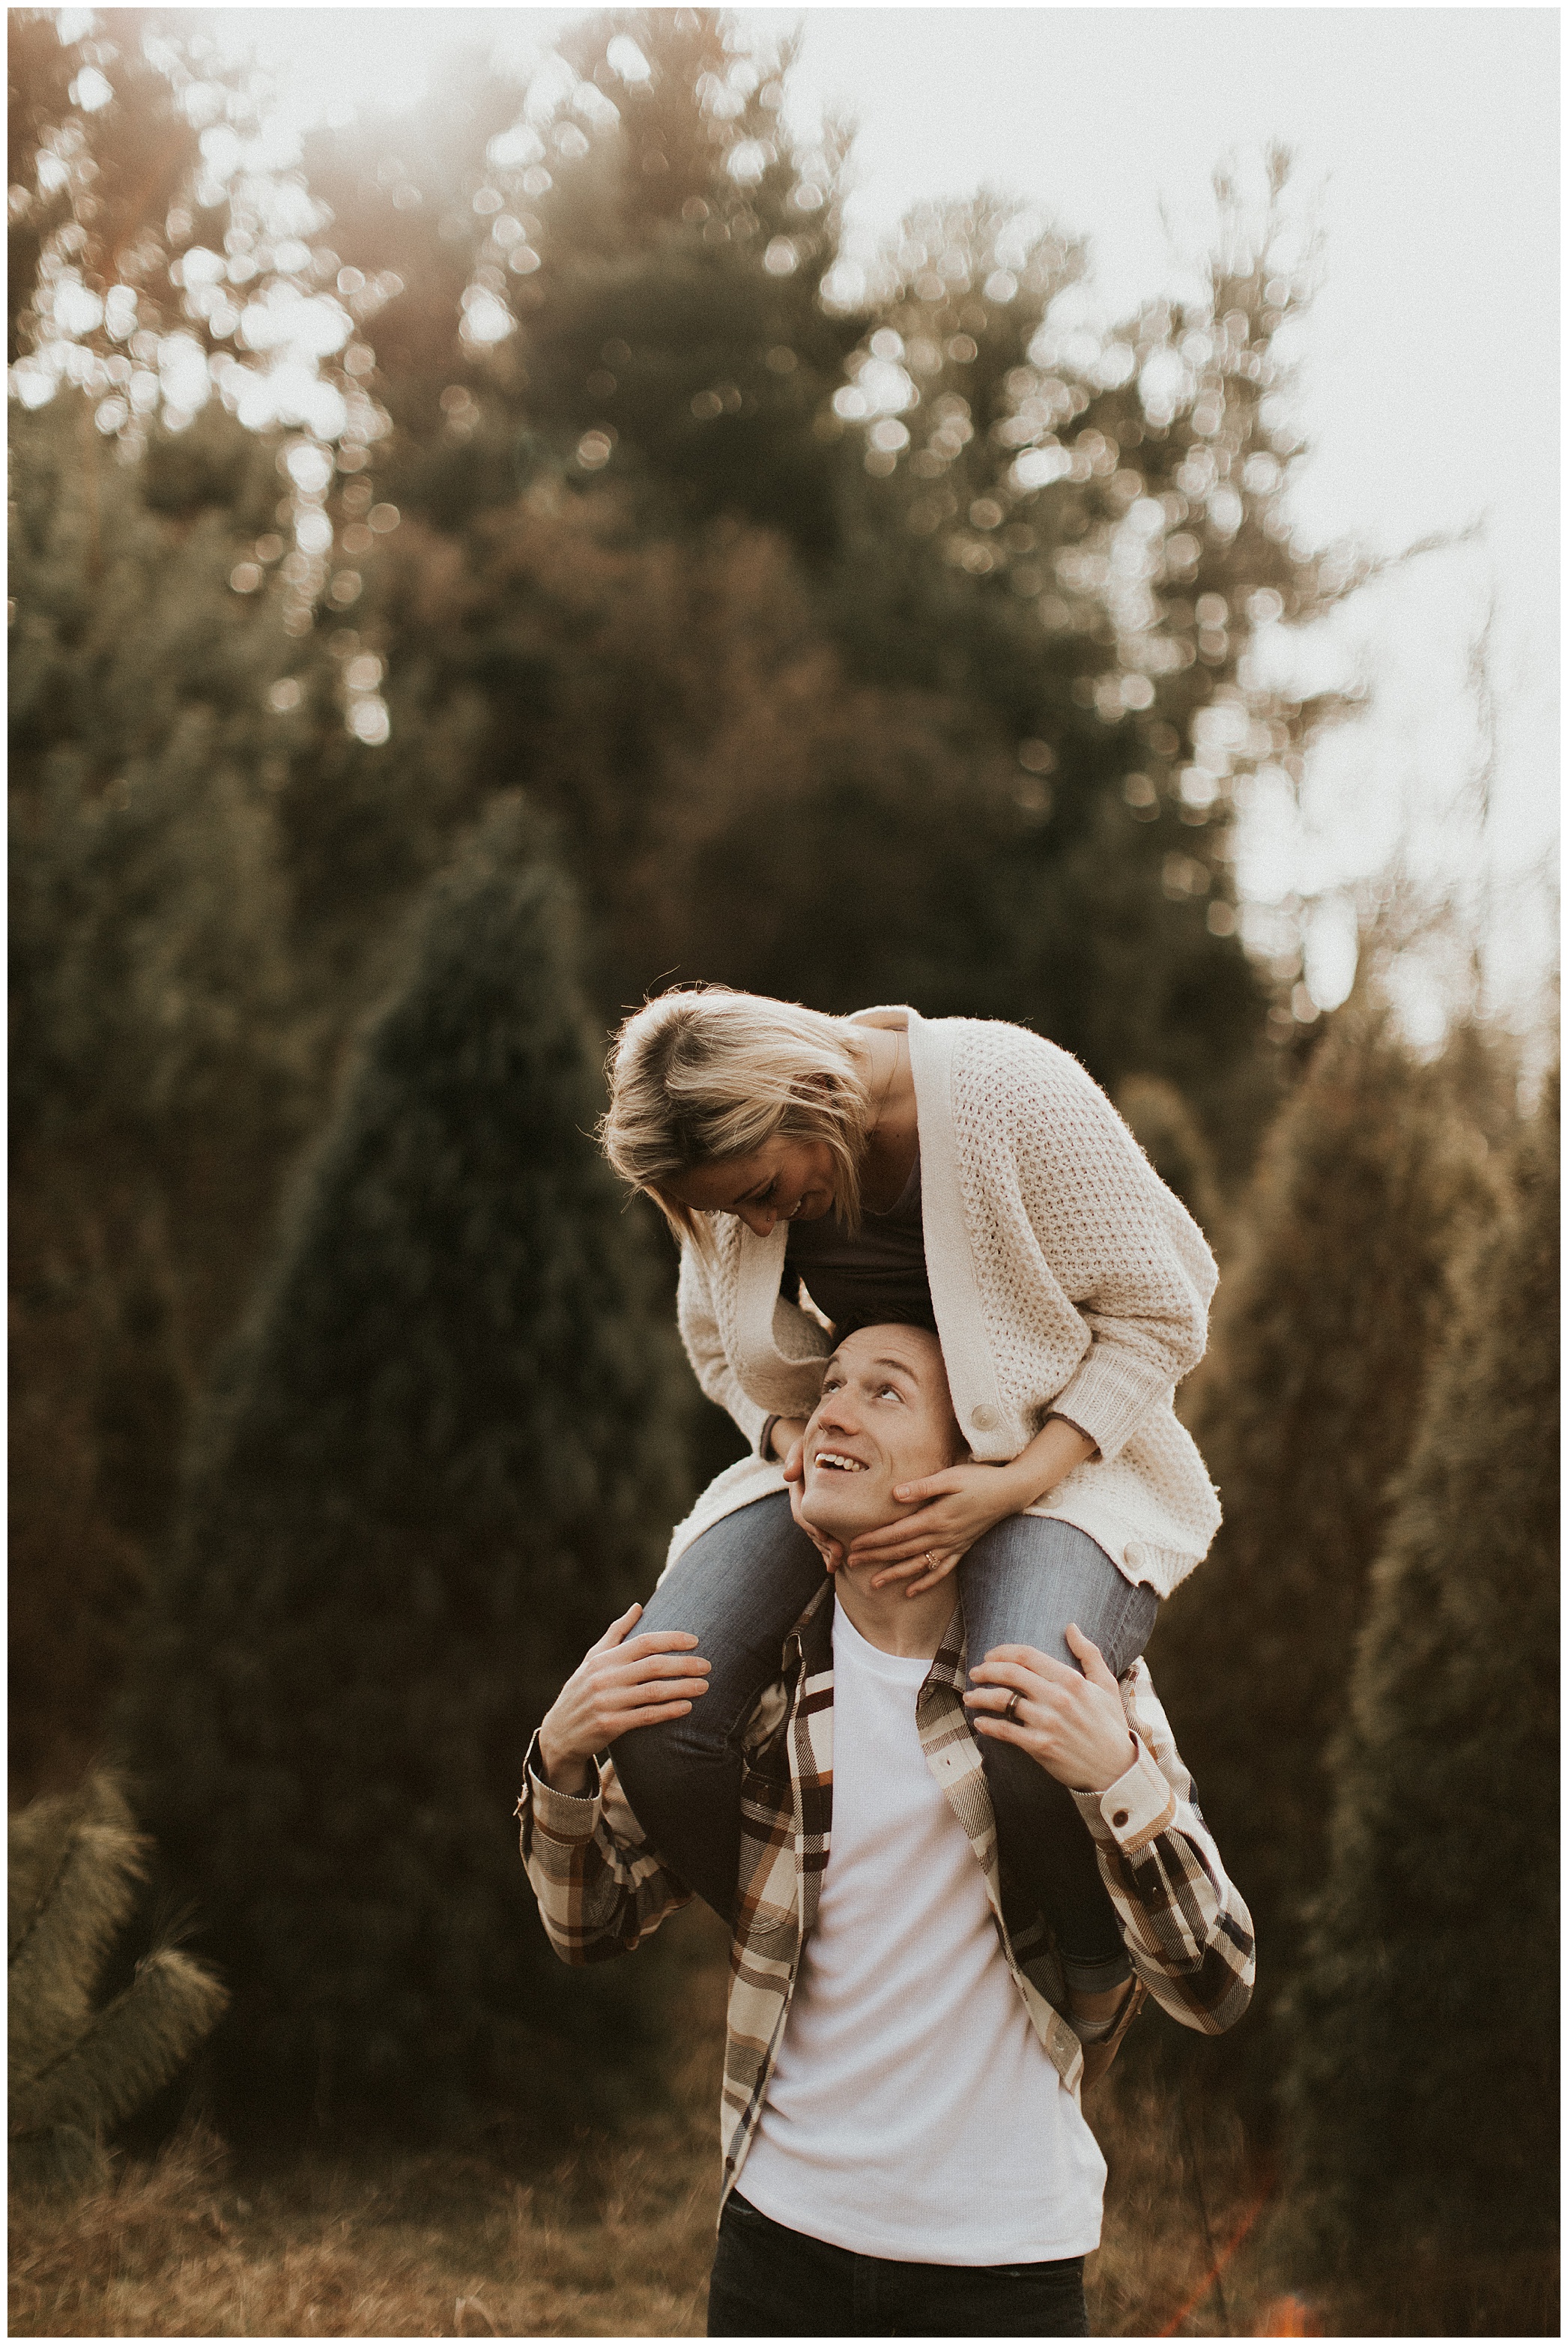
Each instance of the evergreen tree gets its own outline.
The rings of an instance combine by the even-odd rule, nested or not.
[[[105,452],[94,494],[83,472],[80,425],[102,446],[81,401],[65,395],[32,414],[13,412],[9,697],[13,1467],[10,1550],[14,1684],[8,1728],[18,1792],[76,1781],[100,1735],[147,1548],[166,1528],[188,1391],[242,1300],[278,1177],[319,1096],[322,1053],[288,946],[288,889],[276,804],[291,729],[267,699],[289,649],[271,608],[231,592],[229,578],[275,480],[269,449],[219,416],[126,465]],[[178,493],[163,459],[177,444],[185,479]]]
[[[95,1773],[73,1794],[38,1800],[9,1820],[8,1998],[9,2151],[13,2179],[79,2185],[103,2172],[105,2133],[139,2109],[181,2066],[214,2025],[226,2002],[221,1988],[205,1969],[172,1944],[157,1943],[140,1961],[126,1986],[104,2004],[97,2001],[105,1964],[132,1911],[147,1867],[147,1843],[137,1834],[122,1792],[111,1778]]]
[[[541,80],[520,113],[521,94],[481,52],[452,61],[411,136],[373,122],[312,137],[304,157],[311,190],[329,207],[332,248],[367,285],[396,287],[371,316],[375,390],[397,427],[381,475],[396,502],[450,528],[515,491],[541,467],[634,491],[645,529],[733,512],[760,521],[819,553],[834,540],[834,460],[815,427],[859,326],[826,315],[816,295],[836,249],[839,139],[817,154],[795,156],[779,118],[794,44],[755,59],[718,10],[625,11],[576,25],[561,38],[553,92]]]
[[[1265,2122],[1276,2056],[1267,2024],[1292,1972],[1303,1906],[1322,1881],[1330,1789],[1326,1750],[1343,1716],[1353,1643],[1364,1612],[1368,1575],[1388,1531],[1390,1478],[1405,1460],[1420,1421],[1431,1361],[1452,1309],[1450,1271],[1457,1249],[1495,1201],[1487,1152],[1442,1067],[1421,1063],[1374,1002],[1360,994],[1336,1016],[1267,1142],[1215,1308],[1209,1355],[1188,1389],[1184,1410],[1219,1488],[1226,1517],[1210,1556],[1164,1609],[1150,1656],[1213,1826],[1258,1924],[1259,1985],[1252,2013],[1220,2053]]]
[[[713,804],[696,888],[666,891],[693,918],[602,997],[607,1013],[670,969],[740,976],[706,956],[710,929],[798,941],[741,980],[835,1005],[902,993],[1039,1025],[1110,1082],[1148,1072],[1191,1099],[1230,1179],[1240,1173],[1275,1096],[1278,1068],[1262,1043],[1269,990],[1240,947],[1229,855],[1233,805],[1259,764],[1293,761],[1330,704],[1302,706],[1239,678],[1258,628],[1317,616],[1347,582],[1291,547],[1280,500],[1294,452],[1272,340],[1302,293],[1276,256],[1285,166],[1276,162],[1273,213],[1249,234],[1228,191],[1209,301],[1158,305],[1101,345],[1051,325],[1052,304],[1082,269],[1081,249],[1063,232],[996,198],[925,209],[858,294],[836,251],[843,139],[796,153],[779,129],[790,52],[752,57],[738,26],[716,11],[623,12],[576,29],[516,120],[517,97],[474,57],[436,98],[418,145],[370,127],[314,140],[306,166],[353,277],[379,292],[357,364],[397,429],[371,450],[378,492],[435,526],[472,583],[460,627],[406,630],[367,577],[366,621],[394,672],[419,667],[430,710],[481,708],[472,743],[480,774],[526,760],[557,785],[535,746],[562,663],[517,657],[518,629],[538,635],[535,581],[492,558],[491,522],[526,527],[509,500],[525,478],[534,511],[593,502],[612,540],[683,545],[713,518],[782,533],[802,563],[797,592],[844,686],[881,695],[892,754],[855,746],[859,770],[789,797],[777,855],[758,855],[780,817],[774,770],[736,766],[727,822]],[[642,758],[621,753],[611,786],[626,838],[665,825]],[[592,913],[604,868],[572,861]],[[628,934],[613,916],[606,938],[624,968]],[[935,713],[926,755],[900,752]]]
[[[633,2056],[646,1972],[568,1975],[547,1952],[509,1821],[530,1730],[587,1643],[649,1581],[683,1493],[671,1335],[648,1294],[637,1226],[593,1144],[598,1049],[573,992],[570,909],[516,806],[502,805],[429,904],[402,986],[378,1020],[297,1201],[286,1239],[204,1421],[177,1546],[158,1580],[126,1707],[127,1740],[162,1852],[235,1995],[217,2056],[233,2122],[379,2119],[447,2128],[500,2106],[558,2112]]]
[[[1468,1258],[1383,1550],[1372,1574],[1344,1729],[1334,1749],[1331,1855],[1306,1968],[1289,2011],[1292,2037],[1287,2096],[1297,2190],[1306,2197],[1332,2269],[1349,2269],[1386,2303],[1391,2282],[1417,2331],[1533,2334],[1554,2299],[1557,2177],[1558,1378],[1559,1214],[1557,1086],[1554,1081],[1519,1151],[1515,1194]],[[1399,2239],[1403,2275],[1388,2273],[1390,2240]]]

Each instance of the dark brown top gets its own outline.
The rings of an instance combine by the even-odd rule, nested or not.
[[[899,1198],[885,1213],[864,1213],[859,1231],[850,1235],[832,1213],[816,1221],[791,1223],[786,1249],[783,1291],[793,1298],[803,1281],[813,1303],[831,1321],[836,1339],[865,1325],[898,1323],[936,1331],[924,1247],[919,1155]]]

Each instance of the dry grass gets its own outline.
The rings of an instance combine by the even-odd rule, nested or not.
[[[12,2211],[10,2334],[39,2336],[701,2336],[717,2195],[716,2113],[723,1985],[723,1949],[699,1926],[691,1931],[686,2015],[669,2106],[613,2143],[587,2137],[558,2159],[526,2168],[499,2154],[366,2152],[357,2157],[310,2156],[267,2173],[239,2171],[213,2137],[191,2132],[152,2161],[125,2160],[110,2182],[81,2199],[18,2196]],[[1235,2122],[1141,2079],[1128,2063],[1095,2092],[1087,2109],[1111,2167],[1103,2246],[1088,2265],[1091,2325],[1098,2335],[1193,2336],[1346,2333],[1327,2308],[1302,2301],[1270,2265],[1261,2198]]]

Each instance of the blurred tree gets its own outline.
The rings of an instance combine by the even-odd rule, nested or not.
[[[125,289],[119,305],[128,319],[145,302],[144,327],[175,299],[170,269],[182,240],[191,239],[196,219],[177,205],[199,163],[199,127],[179,106],[170,77],[147,56],[142,39],[149,12],[129,7],[114,13],[116,38],[66,39],[55,12],[28,8],[13,12],[8,53],[10,212],[10,360],[59,331],[106,350],[129,339],[106,319],[105,297],[113,285]]]
[[[76,535],[16,571],[18,1100],[57,1134],[19,1160],[20,1385],[34,1413],[17,1477],[33,1705],[16,1712],[19,1754],[49,1714],[73,1719],[62,1768],[86,1759],[142,1552],[166,1518],[186,1403],[261,1253],[280,1169],[319,1112],[342,1037],[384,986],[402,913],[491,797],[520,786],[549,817],[587,913],[585,981],[603,1021],[672,973],[717,977],[841,1009],[887,997],[1036,1024],[1115,1087],[1138,1078],[1180,1091],[1224,1185],[1237,1181],[1281,1083],[1290,978],[1242,950],[1229,852],[1232,814],[1262,764],[1290,776],[1326,705],[1296,705],[1263,683],[1270,629],[1314,615],[1346,582],[1292,546],[1279,503],[1294,447],[1272,340],[1302,285],[1228,196],[1212,297],[1098,340],[1072,319],[1079,248],[1057,228],[996,198],[919,212],[887,264],[858,277],[838,250],[843,131],[795,147],[780,126],[789,61],[717,12],[652,10],[578,25],[524,90],[485,54],[466,56],[418,117],[322,132],[299,173],[268,166],[250,140],[266,93],[192,21],[120,11],[64,45],[60,20],[25,13],[13,50],[23,400],[81,383],[19,421],[19,496],[38,531]],[[70,1611],[55,1600],[63,1553],[84,1563]]]
[[[229,574],[259,508],[269,513],[270,451],[230,424],[220,450],[204,423],[179,443],[185,491],[166,472],[159,441],[140,468],[109,462],[94,497],[79,466],[78,400],[65,395],[33,414],[13,413],[9,729],[12,1244],[11,1750],[18,1792],[74,1781],[96,1744],[147,1548],[167,1523],[190,1383],[231,1321],[255,1264],[280,1163],[298,1142],[319,1095],[321,1051],[288,950],[288,903],[273,807],[285,729],[267,701],[288,646],[268,612],[230,591]]]
[[[1558,1771],[1559,1104],[1555,1080],[1518,1149],[1512,1196],[1466,1260],[1357,1642],[1348,1717],[1333,1751],[1331,1856],[1306,1965],[1289,2009],[1292,2051],[1286,2094],[1295,2173],[1331,2269],[1351,2271],[1385,2302],[1392,2289],[1427,2333],[1539,2333],[1533,2313],[1554,2300],[1557,2185],[1558,1858],[1553,1788]],[[1401,2271],[1388,2270],[1390,2240],[1400,2241]]]
[[[1209,1355],[1187,1388],[1183,1409],[1219,1487],[1226,1517],[1210,1557],[1162,1609],[1150,1656],[1211,1822],[1257,1922],[1260,1976],[1252,2013],[1219,2055],[1266,2126],[1279,2054],[1268,2025],[1298,1964],[1303,1906],[1322,1883],[1331,1789],[1326,1751],[1343,1716],[1354,1641],[1365,1610],[1368,1575],[1390,1523],[1389,1484],[1414,1439],[1433,1353],[1452,1312],[1451,1264],[1476,1225],[1496,1210],[1496,1172],[1448,1069],[1419,1061],[1377,1000],[1362,990],[1337,1014],[1267,1141],[1252,1191],[1238,1216],[1230,1269],[1217,1303]]]
[[[651,1578],[684,1490],[673,1337],[646,1285],[640,1229],[589,1137],[600,1099],[599,1047],[574,993],[570,908],[517,806],[501,805],[422,915],[404,981],[377,1021],[297,1199],[283,1245],[204,1419],[177,1542],[158,1579],[124,1716],[149,1823],[235,1994],[217,2054],[228,2120],[249,2126],[378,2118],[440,2131],[493,2111],[580,2113],[595,2082],[632,2060],[648,1980],[612,1965],[597,1990],[559,1970],[540,1930],[508,1820],[529,1732],[581,1650]]]
[[[1317,616],[1350,581],[1292,546],[1280,502],[1294,441],[1272,340],[1305,296],[1304,265],[1280,262],[1286,164],[1275,157],[1265,218],[1221,188],[1221,237],[1209,302],[1155,306],[1122,335],[1097,339],[1061,311],[1082,265],[1081,249],[1032,213],[991,198],[920,212],[870,280],[837,255],[842,133],[796,153],[778,124],[791,51],[751,54],[737,25],[715,11],[621,13],[577,28],[531,85],[521,117],[496,75],[466,59],[430,117],[440,133],[404,157],[375,127],[318,136],[306,166],[357,281],[400,288],[371,322],[374,391],[399,428],[374,453],[378,490],[457,542],[494,600],[467,595],[460,642],[427,620],[416,641],[382,614],[389,665],[421,665],[432,708],[481,675],[499,766],[528,741],[540,695],[539,662],[519,668],[512,644],[538,617],[521,566],[498,564],[485,516],[524,474],[543,511],[576,490],[604,504],[610,532],[689,546],[711,516],[780,531],[803,563],[797,596],[847,686],[915,695],[893,731],[907,735],[934,705],[946,711],[934,757],[954,784],[930,799],[900,757],[897,817],[909,851],[891,856],[875,772],[794,808],[789,846],[840,884],[822,903],[758,847],[774,832],[775,777],[757,766],[737,776],[728,842],[716,821],[703,886],[746,893],[735,928],[798,940],[763,984],[839,1005],[926,980],[925,1007],[966,1006],[1040,1024],[1108,1081],[1148,1072],[1186,1091],[1234,1179],[1274,1098],[1279,1068],[1262,1041],[1270,989],[1241,949],[1229,862],[1230,812],[1260,764],[1297,771],[1304,741],[1341,703],[1293,703],[1246,659],[1261,630]],[[632,998],[672,967],[713,976],[703,898],[669,891],[696,916],[608,999]],[[628,774],[619,811],[630,835],[659,824],[643,772]],[[915,898],[892,881],[921,868]],[[870,867],[845,849],[865,834]]]
[[[147,1866],[147,1848],[113,1778],[94,1773],[73,1794],[38,1800],[10,1819],[8,1840],[8,2147],[11,2181],[81,2186],[106,2171],[105,2134],[137,2111],[182,2066],[216,2023],[227,1998],[212,1974],[166,1939],[151,1946],[123,1989],[100,2004],[102,1974],[116,1942],[130,1917]]]
[[[309,184],[330,208],[332,242],[362,281],[399,287],[374,318],[374,385],[398,427],[383,478],[393,500],[447,528],[515,492],[541,464],[635,489],[643,530],[732,512],[763,522],[818,553],[834,539],[833,462],[814,427],[857,327],[825,314],[817,294],[835,249],[842,135],[796,157],[780,124],[784,81],[796,45],[755,56],[720,11],[629,11],[572,27],[519,113],[520,96],[481,52],[453,59],[414,136],[401,145],[378,122],[316,134],[305,150]]]

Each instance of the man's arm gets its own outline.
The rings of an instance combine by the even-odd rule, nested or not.
[[[683,1631],[630,1637],[642,1608],[633,1605],[591,1650],[559,1695],[530,1746],[518,1807],[522,1857],[551,1944],[563,1961],[580,1966],[631,1951],[670,1914],[690,1900],[691,1893],[651,1848],[621,1791],[612,1763],[600,1765],[594,1754],[630,1729],[685,1713],[704,1690],[708,1664],[691,1654],[696,1639]]]
[[[970,1719],[982,1736],[1016,1741],[1069,1789],[1090,1833],[1135,1970],[1161,2005],[1183,2025],[1207,2034],[1222,2034],[1242,2015],[1250,1998],[1255,1970],[1252,1921],[1193,1799],[1193,1788],[1141,1658],[1119,1686],[1095,1645],[1073,1629],[1067,1634],[1083,1674],[1027,1647],[999,1647],[971,1672]],[[1020,1700],[1012,1721],[999,1714],[1014,1691]]]

